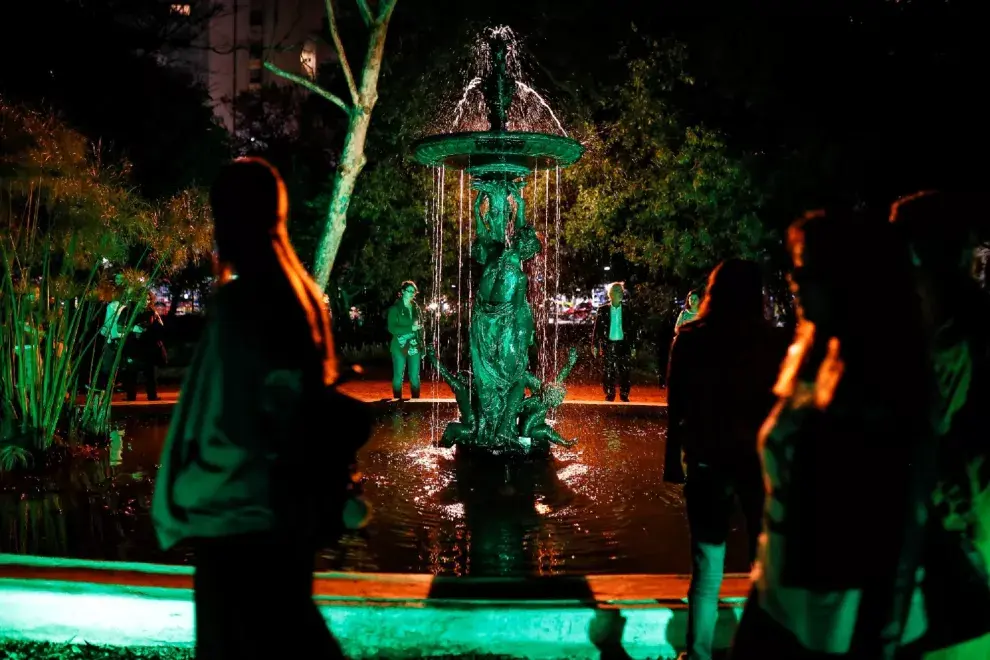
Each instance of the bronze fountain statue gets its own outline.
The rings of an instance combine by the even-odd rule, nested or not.
[[[577,358],[572,349],[567,364],[552,384],[543,384],[529,372],[529,350],[535,339],[534,315],[527,299],[528,281],[523,265],[543,249],[535,228],[526,222],[523,190],[528,176],[536,169],[570,166],[582,156],[584,148],[572,138],[545,133],[507,130],[508,116],[519,86],[509,75],[506,64],[509,46],[504,31],[495,30],[489,37],[491,65],[482,85],[491,130],[442,134],[420,140],[414,147],[414,158],[421,164],[463,170],[472,177],[471,186],[478,194],[473,208],[476,228],[472,257],[482,266],[470,326],[471,374],[452,374],[441,365],[433,352],[427,354],[456,395],[461,419],[448,425],[442,440],[446,445],[498,454],[547,453],[551,444],[569,444],[546,423],[547,411],[563,402],[563,382]]]

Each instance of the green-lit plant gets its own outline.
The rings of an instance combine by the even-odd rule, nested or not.
[[[110,166],[100,161],[100,149],[50,115],[15,107],[0,99],[0,259],[3,269],[0,285],[0,406],[0,470],[24,465],[59,441],[78,432],[105,433],[109,422],[110,396],[90,388],[81,407],[75,406],[81,385],[94,379],[106,342],[97,332],[106,301],[117,300],[131,311],[118,321],[126,329],[134,325],[148,285],[161,271],[179,265],[208,250],[209,230],[203,197],[194,191],[184,192],[160,205],[142,200],[127,184],[127,164]],[[118,343],[106,381],[112,384],[123,357],[124,341]],[[124,265],[114,273],[111,264]]]

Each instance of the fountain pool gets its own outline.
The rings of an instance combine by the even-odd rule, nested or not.
[[[554,447],[550,460],[496,464],[490,456],[478,467],[455,457],[455,450],[431,447],[432,424],[445,424],[457,415],[455,407],[443,404],[436,421],[426,405],[404,412],[380,410],[373,436],[358,457],[374,517],[368,528],[344,538],[338,547],[321,550],[318,570],[474,576],[522,576],[650,573],[683,574],[690,570],[687,530],[681,488],[661,481],[665,421],[654,408],[602,412],[601,406],[566,405],[560,410],[556,428],[567,437],[580,434],[584,440],[573,448]],[[5,523],[0,539],[0,552],[86,559],[179,564],[191,563],[189,550],[159,551],[148,514],[155,470],[167,426],[167,418],[145,414],[127,420],[125,437],[113,467],[108,456],[76,474],[70,485],[52,493],[10,487],[0,494],[0,517]],[[740,522],[730,539],[728,571],[746,571],[745,544]]]

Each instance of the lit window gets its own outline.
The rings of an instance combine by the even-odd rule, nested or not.
[[[316,45],[311,41],[307,41],[304,45],[300,55],[300,61],[303,74],[312,79],[315,79],[317,70],[316,53]]]
[[[191,16],[191,4],[171,4],[171,10],[173,13],[185,16]]]

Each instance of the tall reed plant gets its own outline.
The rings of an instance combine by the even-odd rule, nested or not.
[[[99,148],[51,115],[13,106],[0,99],[0,261],[3,266],[0,298],[0,471],[30,464],[58,443],[64,443],[81,433],[107,433],[113,384],[124,357],[127,330],[134,325],[150,284],[159,275],[209,251],[210,227],[203,194],[189,190],[158,204],[143,199],[127,184],[127,163],[105,164]],[[107,341],[98,331],[104,321],[104,309],[114,299],[131,311],[119,320],[126,338],[117,344],[110,371],[104,375],[109,393],[91,386],[82,397],[84,386],[96,382]]]

